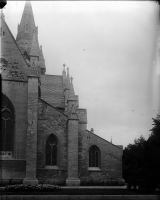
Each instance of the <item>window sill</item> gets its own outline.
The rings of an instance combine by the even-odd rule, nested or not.
[[[99,167],[89,167],[88,170],[91,171],[101,171]]]
[[[13,160],[15,159],[11,156],[0,156],[0,160]]]
[[[45,169],[49,169],[58,170],[60,169],[56,166],[45,166]]]

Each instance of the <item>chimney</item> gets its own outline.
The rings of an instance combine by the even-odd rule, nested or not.
[[[90,131],[93,133],[94,133],[94,129],[92,127]]]

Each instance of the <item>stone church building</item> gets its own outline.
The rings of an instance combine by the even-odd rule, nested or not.
[[[38,37],[38,28],[35,24],[31,3],[28,0],[25,5],[20,24],[18,24],[18,32],[15,40],[5,20],[5,16],[2,12],[1,17],[0,31],[1,45],[1,52],[0,59],[2,100],[1,109],[1,124],[2,126],[0,136],[0,166],[2,174],[2,180],[15,180],[20,179],[26,184],[31,184],[46,183],[50,181],[57,181],[62,182],[67,185],[81,185],[81,183],[88,180],[103,181],[115,180],[119,186],[125,182],[122,178],[122,161],[123,147],[119,145],[117,146],[95,134],[92,130],[87,130],[87,110],[79,107],[79,100],[77,95],[75,95],[72,79],[69,74],[69,68],[65,69],[65,64],[61,75],[50,75],[46,74],[46,68],[42,48],[39,44]]]

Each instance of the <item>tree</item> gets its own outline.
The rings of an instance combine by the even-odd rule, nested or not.
[[[147,141],[145,140],[143,136],[140,136],[140,138],[134,140],[134,144],[130,144],[124,149],[123,158],[123,176],[125,180],[129,185],[130,186],[139,186],[139,188],[149,190],[149,189],[153,189],[154,190],[159,183],[160,185],[160,116],[158,115],[156,119],[153,119],[153,128],[149,131],[151,131],[151,133]]]

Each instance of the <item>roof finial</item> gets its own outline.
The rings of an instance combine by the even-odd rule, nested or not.
[[[65,71],[65,66],[66,66],[64,62],[63,67],[63,71]]]
[[[92,127],[90,131],[90,132],[94,133],[94,129]]]
[[[111,144],[112,142],[112,135],[111,137]]]
[[[73,77],[70,78],[72,83],[73,80]]]

